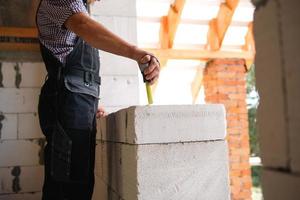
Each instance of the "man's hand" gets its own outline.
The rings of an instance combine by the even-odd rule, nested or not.
[[[97,111],[96,117],[99,118],[107,116],[107,114],[103,107],[100,106]]]
[[[143,72],[145,79],[152,85],[156,82],[159,77],[160,69],[160,64],[157,58],[154,56],[147,54],[141,58],[138,62],[139,65],[149,63],[149,65]]]

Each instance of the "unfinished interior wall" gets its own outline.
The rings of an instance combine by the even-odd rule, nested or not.
[[[136,62],[131,60],[100,51],[101,67],[100,71],[102,79],[101,95],[100,104],[104,105],[107,111],[111,112],[133,105],[139,105],[139,71]],[[136,4],[135,0],[111,0],[107,1],[102,1],[94,3],[91,7],[91,14],[94,19],[105,25],[109,29],[129,42],[133,44],[137,44],[137,31]]]
[[[132,200],[230,200],[228,169],[227,141],[225,141],[226,129],[225,111],[223,105],[198,105],[196,106],[156,106],[132,107],[125,109],[101,119],[99,140],[96,149],[96,181],[93,200],[117,199]]]
[[[43,180],[43,159],[42,155],[43,147],[45,142],[42,136],[38,121],[37,111],[38,95],[46,73],[44,67],[41,63],[13,63],[1,62],[0,65],[0,117],[0,200],[38,199],[42,198],[40,193]]]
[[[38,121],[37,108],[39,94],[46,75],[44,64],[39,61],[33,62],[23,61],[19,58],[15,59],[19,61],[12,60],[8,61],[0,61],[0,200],[40,200],[43,180],[43,148],[45,141],[41,133]],[[109,55],[105,53],[101,52],[101,68],[102,80],[100,104],[104,105],[108,112],[125,107],[138,104],[139,100],[138,77],[138,69],[135,63],[125,59]],[[111,0],[109,1],[102,1],[92,6],[91,10],[94,18],[102,23],[116,33],[131,42],[135,43],[136,37],[135,0]],[[0,8],[2,9],[5,4],[1,4]]]
[[[274,0],[272,1],[267,1],[266,5],[262,5],[258,7],[255,13],[254,28],[257,52],[256,61],[256,75],[257,85],[260,96],[260,103],[258,113],[258,127],[263,167],[263,173],[262,180],[264,199],[269,200],[279,200],[283,199],[290,200],[295,200],[300,198],[300,137],[299,133],[300,127],[300,58],[299,54],[300,42],[299,38],[300,32],[300,14],[299,12],[300,2],[296,0]]]
[[[246,68],[245,61],[240,59],[215,59],[208,62],[204,71],[204,77],[205,99],[206,103],[221,103],[225,105],[227,116],[227,132],[228,134],[227,139],[229,146],[230,173],[231,195],[231,200],[244,200],[251,199],[251,189],[252,185],[251,174],[251,170],[249,162],[250,149],[249,145],[248,122],[248,114],[246,102]]]

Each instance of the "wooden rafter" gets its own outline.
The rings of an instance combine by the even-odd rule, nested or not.
[[[160,48],[163,49],[171,49],[173,46],[175,37],[181,18],[182,13],[186,0],[175,0],[173,4],[170,5],[170,8],[168,12],[168,15],[161,18],[160,35]],[[167,64],[168,58],[166,57],[160,57],[158,56],[162,68],[164,68]],[[155,92],[158,82],[156,82],[152,87],[153,94]]]
[[[254,58],[254,53],[250,51],[237,52],[225,51],[215,51],[205,50],[177,49],[145,49],[145,50],[150,52],[162,59],[179,59],[200,60],[207,60],[217,58],[239,58],[249,60],[253,60]]]
[[[172,48],[174,43],[175,36],[179,25],[182,13],[186,0],[175,0],[173,4],[171,5],[167,16],[162,17],[161,21],[160,40],[161,48],[164,49]]]
[[[239,2],[239,0],[226,0],[226,2],[225,3],[221,3],[219,11],[217,17],[211,20],[209,24],[208,38],[208,42],[207,47],[211,50],[216,51],[220,49],[221,47],[227,31],[230,25],[236,8]]]
[[[192,94],[193,104],[195,104],[200,91],[202,85],[203,75],[203,69],[199,68],[198,68],[193,81],[191,85],[191,90]]]

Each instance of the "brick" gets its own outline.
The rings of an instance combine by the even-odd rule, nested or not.
[[[44,176],[44,170],[43,166],[34,166],[30,167],[18,167],[0,168],[0,177],[1,183],[0,194],[18,193],[37,192],[41,191],[42,189],[43,182]],[[20,172],[19,173],[16,177],[16,172]]]
[[[214,59],[208,64],[213,65],[224,65],[222,66],[227,65],[231,66],[234,65],[242,65],[244,66],[245,64],[245,60],[241,59]]]
[[[15,114],[1,114],[0,112],[0,115],[4,116],[4,118],[0,123],[2,124],[2,128],[0,130],[0,140],[8,140],[17,139],[17,115]]]
[[[264,199],[269,200],[280,200],[284,199],[295,200],[299,199],[300,193],[300,179],[299,175],[291,174],[277,171],[273,170],[264,169],[262,172],[262,183]]]
[[[262,161],[265,167],[275,167],[288,168],[288,148],[287,143],[288,143],[286,135],[287,133],[287,125],[285,124],[286,118],[285,102],[284,98],[286,95],[283,88],[284,83],[282,83],[284,74],[282,74],[282,57],[280,47],[281,37],[279,32],[280,28],[279,25],[281,20],[279,18],[279,12],[276,1],[268,1],[267,5],[261,8],[255,13],[254,28],[254,32],[256,40],[256,56],[255,60],[256,68],[256,77],[257,87],[260,94],[260,104],[258,108],[258,116],[257,125],[260,132],[260,146]],[[272,138],[272,145],[270,145],[270,138]],[[271,78],[266,79],[266,75]],[[272,116],[272,120],[270,120],[270,116]]]
[[[0,110],[5,113],[21,113],[32,112],[32,113],[37,111],[38,100],[40,91],[40,89],[34,89],[28,88],[24,89],[4,88],[0,88],[0,94],[1,92],[0,99]]]
[[[42,199],[42,194],[39,192],[35,193],[30,193],[18,194],[14,194],[0,195],[0,200],[38,200]]]
[[[40,161],[40,155],[42,148],[37,141],[31,140],[33,141],[27,140],[7,140],[9,141],[4,141],[0,142],[0,167],[19,166],[35,165],[39,165]]]
[[[299,114],[300,106],[299,104],[300,100],[300,90],[299,92],[300,82],[299,76],[300,70],[300,58],[298,53],[300,49],[300,42],[298,38],[300,33],[299,23],[300,15],[297,8],[300,6],[300,2],[295,0],[291,0],[285,1],[280,0],[281,10],[281,17],[282,33],[282,41],[283,43],[282,48],[284,63],[285,73],[286,87],[287,91],[286,95],[287,101],[288,122],[289,132],[289,148],[291,163],[291,169],[295,172],[300,173],[300,145],[299,147],[300,139],[299,131],[300,129],[300,112]]]
[[[18,118],[19,120],[18,133],[19,139],[33,139],[42,138],[44,137],[41,130],[39,123],[38,115],[35,113],[31,113],[29,114],[19,114]]]

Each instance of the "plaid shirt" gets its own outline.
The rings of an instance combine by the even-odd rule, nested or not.
[[[88,13],[86,8],[82,0],[41,0],[40,6],[37,12],[37,26],[39,30],[39,39],[41,43],[51,51],[56,58],[63,63],[65,63],[67,55],[72,51],[76,41],[77,37],[75,33],[70,31],[64,27],[65,21],[71,16],[76,13]]]

